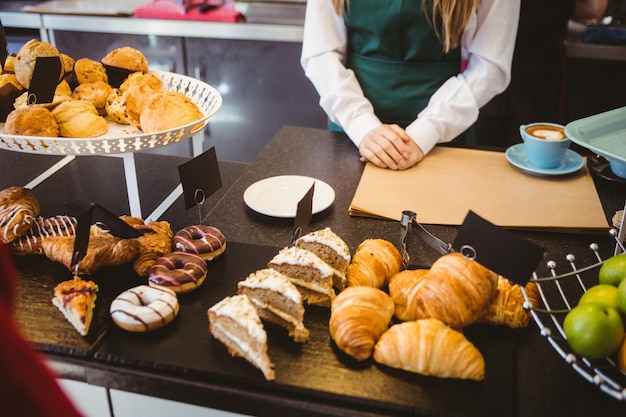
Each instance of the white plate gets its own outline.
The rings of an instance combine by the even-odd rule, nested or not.
[[[532,174],[554,176],[568,174],[578,171],[584,166],[584,159],[578,154],[572,150],[568,149],[565,156],[556,168],[549,169],[545,169],[534,167],[529,162],[523,142],[512,146],[507,149],[505,153],[507,160],[513,165],[520,169]]]
[[[314,182],[315,184],[312,207],[312,214],[318,213],[329,207],[333,202],[335,198],[335,192],[327,183],[311,177],[292,175],[283,175],[264,179],[257,182],[248,187],[244,193],[244,201],[249,208],[261,214],[275,217],[288,218],[294,218],[296,214],[298,202],[302,199]]]

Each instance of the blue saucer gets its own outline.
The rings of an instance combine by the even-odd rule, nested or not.
[[[546,175],[563,175],[575,172],[581,169],[584,165],[584,159],[577,153],[568,149],[565,156],[556,168],[549,169],[545,169],[534,167],[529,163],[524,144],[520,143],[512,146],[507,149],[505,153],[507,160],[516,167],[531,174]]]

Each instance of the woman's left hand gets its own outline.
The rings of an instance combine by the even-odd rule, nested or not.
[[[393,124],[392,125],[384,124],[372,130],[364,137],[359,147],[362,162],[368,161],[380,167],[396,170],[401,170],[409,168],[423,159],[424,155],[420,148],[406,133],[400,126]]]

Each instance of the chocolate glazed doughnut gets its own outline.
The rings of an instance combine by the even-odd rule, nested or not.
[[[164,288],[156,288],[146,285],[141,285],[125,291],[116,297],[110,305],[110,313],[113,320],[118,326],[128,331],[137,332],[141,332],[153,330],[164,326],[169,323],[175,318],[179,311],[179,305],[177,297],[174,292]]]
[[[194,290],[200,286],[206,278],[207,272],[207,265],[203,258],[196,254],[181,252],[172,252],[158,258],[151,267],[148,274],[148,282],[150,286],[170,289],[176,293],[185,293]]]
[[[180,230],[173,238],[173,245],[176,250],[196,254],[209,261],[224,253],[226,246],[226,240],[224,235],[216,228],[211,226],[195,225]]]

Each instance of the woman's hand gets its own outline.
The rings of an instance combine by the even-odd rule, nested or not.
[[[369,132],[363,139],[359,147],[362,162],[368,161],[380,167],[395,170],[401,170],[406,169],[414,165],[423,159],[424,155],[422,151],[419,147],[406,133],[400,126],[393,124],[394,125],[383,124]]]

